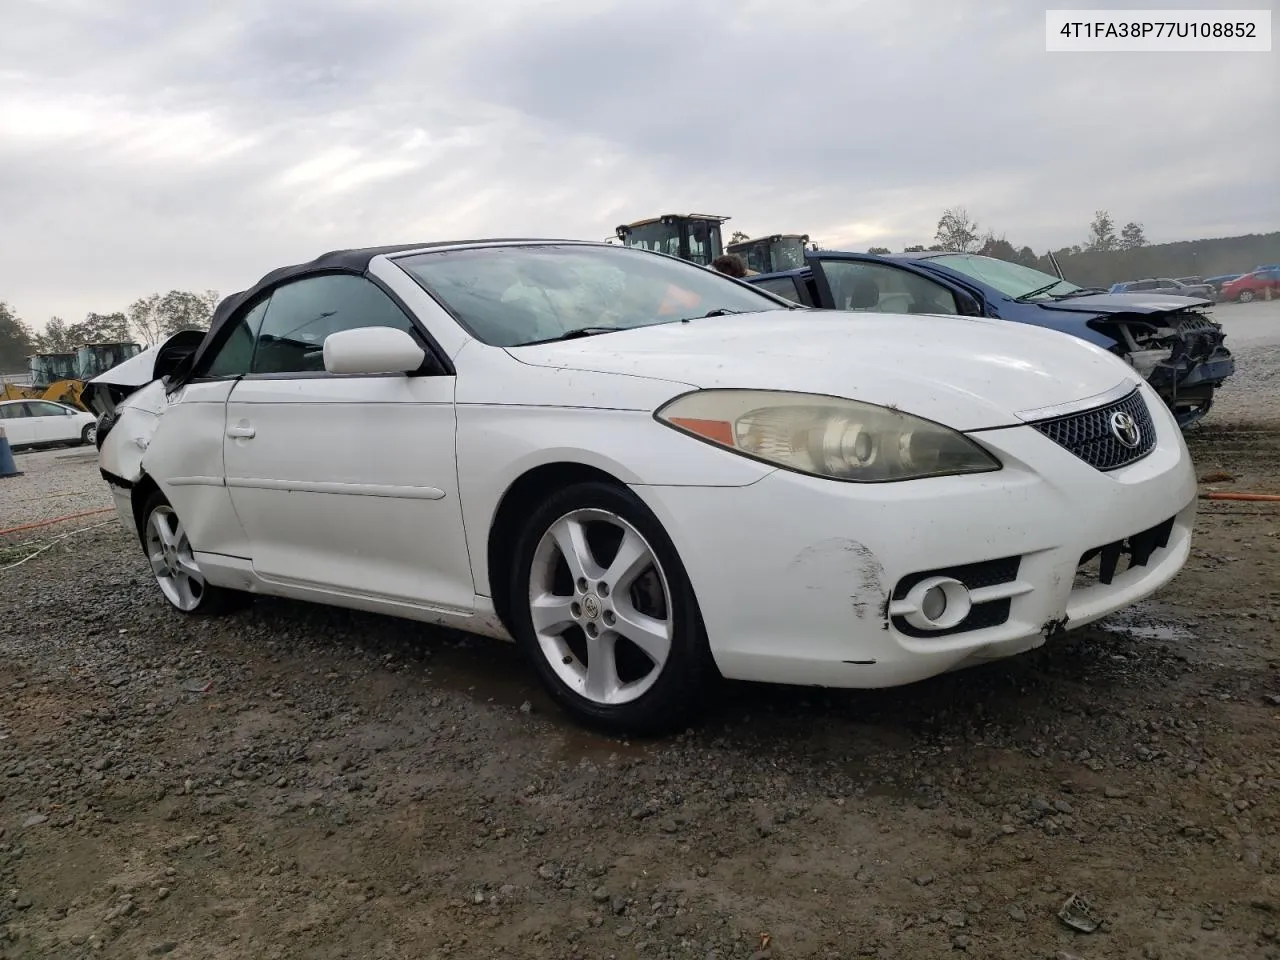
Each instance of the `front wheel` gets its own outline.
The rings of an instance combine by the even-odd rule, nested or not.
[[[141,535],[143,547],[160,590],[171,606],[186,614],[220,615],[242,607],[251,599],[248,594],[208,584],[195,559],[192,547],[180,518],[161,492],[155,491],[144,506]]]
[[[1237,297],[1238,302],[1243,303],[1250,303],[1255,297],[1253,291],[1249,290],[1243,290]]]
[[[653,513],[630,490],[606,483],[586,482],[559,491],[535,512],[518,541],[511,584],[513,633],[549,692],[564,709],[587,724],[614,732],[655,735],[683,728],[700,705],[700,692],[714,672],[694,591],[673,545]]]
[[[83,429],[81,435],[81,444],[93,446],[96,441],[97,431],[97,427],[96,423],[89,423]]]

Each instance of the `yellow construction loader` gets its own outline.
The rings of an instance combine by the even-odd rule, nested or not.
[[[731,243],[725,248],[722,241],[722,224],[729,219],[723,215],[695,214],[666,214],[618,226],[614,232],[623,245],[653,250],[706,266],[723,253],[727,252],[742,257],[750,273],[768,273],[805,267],[805,247],[810,238],[807,234],[775,234]]]
[[[140,353],[143,347],[133,342],[85,344],[73,352],[35,354],[28,357],[29,384],[4,383],[0,388],[0,400],[37,399],[55,402],[83,410],[90,410],[81,397],[88,381]]]

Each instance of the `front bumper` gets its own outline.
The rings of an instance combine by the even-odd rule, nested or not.
[[[1148,388],[1142,388],[1159,436],[1153,452],[1125,468],[1101,473],[1029,426],[974,433],[1006,466],[998,473],[874,485],[843,484],[779,470],[746,488],[634,486],[634,490],[655,511],[675,543],[697,594],[714,658],[726,678],[836,687],[884,687],[904,684],[984,660],[999,659],[1037,647],[1060,629],[1081,626],[1145,597],[1170,580],[1186,561],[1195,514],[1196,482],[1188,453],[1173,417]],[[958,629],[922,635],[896,614],[912,582],[938,572],[950,573],[973,590],[973,611]],[[1110,583],[1089,580],[1081,559],[1107,547],[1085,567],[1098,567],[1132,536],[1146,563],[1126,569],[1123,559]]]
[[[1186,373],[1178,383],[1178,387],[1184,389],[1205,384],[1217,385],[1235,373],[1235,361],[1225,349],[1221,347],[1221,351],[1224,355],[1201,363],[1190,365]]]

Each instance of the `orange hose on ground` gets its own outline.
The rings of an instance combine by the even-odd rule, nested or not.
[[[50,519],[0,530],[0,536],[46,526],[69,520],[96,515],[108,512],[112,512],[115,508],[109,507],[61,516]]]
[[[1280,502],[1280,495],[1272,494],[1222,492],[1201,493],[1199,498],[1211,500],[1254,501],[1269,502]]]

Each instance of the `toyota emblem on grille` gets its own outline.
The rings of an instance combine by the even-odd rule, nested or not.
[[[1119,411],[1112,414],[1110,418],[1110,428],[1112,433],[1120,443],[1129,448],[1137,447],[1142,438],[1140,429],[1136,420],[1129,412]]]

